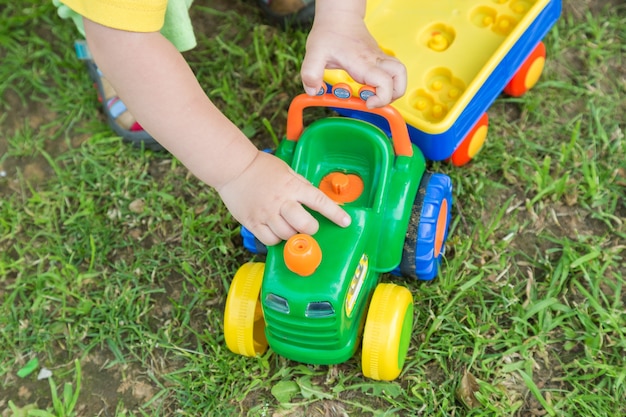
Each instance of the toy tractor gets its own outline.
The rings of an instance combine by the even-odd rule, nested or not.
[[[226,343],[231,351],[248,356],[262,354],[269,346],[277,353],[292,360],[312,364],[335,364],[345,362],[362,346],[362,369],[365,376],[378,380],[394,380],[402,370],[411,337],[413,318],[413,297],[408,289],[396,284],[379,282],[381,274],[395,271],[407,276],[428,280],[436,276],[447,236],[452,200],[451,180],[445,175],[426,172],[424,155],[410,141],[405,120],[392,106],[369,110],[364,103],[372,91],[366,88],[354,97],[349,86],[338,84],[329,94],[322,90],[318,96],[299,95],[293,101],[289,110],[286,136],[276,151],[276,155],[343,207],[353,220],[350,226],[342,228],[313,212],[321,227],[314,236],[299,234],[277,245],[268,247],[265,262],[245,263],[235,274],[226,301],[224,327]],[[370,113],[388,124],[391,138],[371,122],[344,117],[330,117],[317,120],[305,128],[303,124],[303,111],[310,107],[356,110]]]

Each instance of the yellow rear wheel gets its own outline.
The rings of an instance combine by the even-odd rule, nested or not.
[[[413,319],[413,297],[407,288],[392,284],[379,284],[375,289],[368,312],[363,335],[362,352],[362,368],[364,376],[377,380],[390,381],[398,377],[402,370],[411,338]]]
[[[268,344],[265,334],[265,323],[259,298],[264,270],[264,263],[246,263],[239,268],[232,281],[227,297],[224,318],[224,333],[227,346],[232,352],[247,356],[255,356],[263,353],[267,350]]]

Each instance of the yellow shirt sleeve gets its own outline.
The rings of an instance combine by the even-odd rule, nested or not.
[[[62,0],[62,2],[72,10],[86,18],[102,25],[116,29],[134,32],[155,32],[160,30],[163,26],[167,5],[167,0]]]

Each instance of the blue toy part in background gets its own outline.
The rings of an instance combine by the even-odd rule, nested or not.
[[[240,233],[243,240],[243,245],[245,249],[254,254],[259,254],[263,255],[267,254],[267,247],[256,238],[245,226],[241,226]]]

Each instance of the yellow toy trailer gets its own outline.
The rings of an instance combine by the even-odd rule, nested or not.
[[[408,85],[406,94],[392,104],[401,114],[407,123],[411,139],[430,160],[449,160],[458,167],[470,161],[483,145],[487,132],[488,119],[486,111],[503,91],[511,96],[519,96],[535,85],[544,67],[545,49],[542,39],[559,18],[561,10],[561,0],[446,0],[436,1],[394,0],[368,0],[365,22],[385,53],[396,57],[406,65],[408,74]],[[326,71],[325,79],[328,84],[348,83],[356,92],[359,85],[341,70]],[[364,113],[339,111],[344,115],[370,121],[382,128],[388,128],[379,120],[370,118]]]

